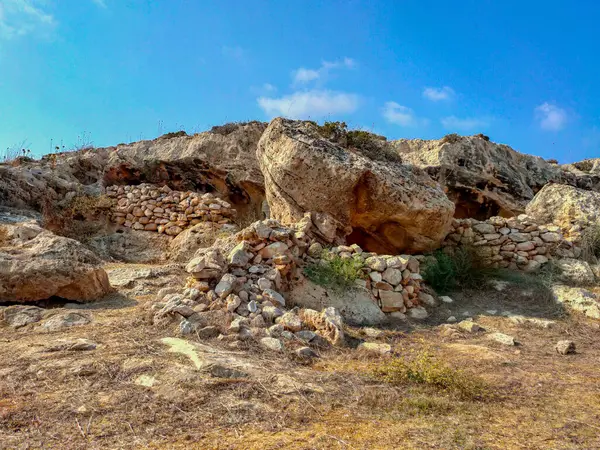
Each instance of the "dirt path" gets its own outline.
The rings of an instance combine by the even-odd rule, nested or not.
[[[563,315],[514,292],[500,294],[496,291],[456,294],[454,303],[438,307],[427,324],[410,324],[410,332],[388,331],[370,341],[391,344],[399,358],[428,349],[444,363],[482,378],[493,395],[484,399],[466,399],[433,386],[410,383],[394,385],[375,377],[373,370],[386,366],[393,357],[368,354],[350,349],[324,351],[316,362],[306,365],[289,354],[271,354],[249,344],[247,349],[234,349],[216,339],[191,344],[195,358],[162,340],[175,335],[172,329],[159,329],[148,323],[146,310],[152,291],[180,276],[174,268],[125,265],[108,266],[112,279],[120,279],[121,292],[103,301],[78,310],[93,316],[90,324],[49,332],[37,323],[18,329],[0,326],[0,449],[17,448],[203,448],[233,449],[318,448],[371,449],[375,448],[438,449],[600,449],[600,333],[597,323]],[[466,311],[488,332],[468,333],[437,326],[450,314],[461,320]],[[521,323],[500,314],[511,307],[513,313],[554,321],[548,329]],[[553,345],[562,338],[576,342],[577,355],[557,355]],[[489,340],[489,330],[514,336],[521,345],[511,347]],[[87,349],[68,349],[78,339],[87,339]],[[350,329],[349,334],[364,338],[363,331]]]

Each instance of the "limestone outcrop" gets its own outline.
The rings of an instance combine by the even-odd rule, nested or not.
[[[539,157],[519,153],[506,145],[493,143],[480,136],[461,137],[453,135],[439,140],[402,139],[390,142],[390,146],[398,152],[405,163],[413,164],[424,169],[445,188],[448,195],[456,205],[456,217],[484,220],[492,216],[510,217],[524,212],[526,204],[531,200],[537,191],[550,181],[561,179],[561,172],[559,166],[551,164]]]
[[[264,181],[255,156],[256,146],[266,126],[260,122],[252,122],[245,124],[233,124],[190,136],[165,136],[157,139],[119,145],[108,149],[108,159],[105,165],[103,177],[103,185],[144,183],[169,184],[171,188],[181,190],[192,190],[198,192],[217,192],[222,196],[235,204],[259,204],[264,197],[263,192]]]
[[[534,198],[527,206],[527,214],[535,218],[541,223],[553,223],[561,227],[563,230],[575,232],[592,224],[598,223],[600,219],[600,193],[592,191],[585,190],[562,184],[548,184],[541,189]]]
[[[81,302],[90,302],[101,298],[111,291],[107,274],[101,266],[101,260],[77,241],[55,235],[41,228],[33,222],[15,224],[0,224],[0,301],[9,302],[23,302],[43,300],[55,297]]]
[[[265,179],[265,190],[272,217],[286,224],[300,221],[306,212],[328,215],[332,218],[338,235],[345,236],[349,243],[357,243],[367,250],[383,253],[420,252],[436,247],[448,232],[454,208],[438,184],[419,169],[392,162],[374,161],[358,153],[350,151],[320,136],[315,125],[309,122],[298,122],[279,118],[272,121],[259,142],[257,152],[259,164]]]

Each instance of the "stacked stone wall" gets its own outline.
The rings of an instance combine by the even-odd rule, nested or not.
[[[111,215],[112,221],[122,226],[136,230],[152,231],[173,236],[180,234],[187,228],[203,222],[211,222],[221,226],[230,223],[236,212],[229,203],[210,193],[185,192],[172,190],[166,185],[161,187],[149,184],[106,187],[106,195],[116,200]]]
[[[484,264],[491,267],[517,269],[528,271],[536,270],[553,258],[578,258],[581,254],[581,250],[570,240],[565,237],[558,226],[551,224],[542,225],[537,223],[530,217],[525,214],[510,218],[493,217],[485,221],[480,221],[473,219],[457,219],[453,221],[451,232],[442,244],[449,252],[458,247],[469,247],[475,249]]]

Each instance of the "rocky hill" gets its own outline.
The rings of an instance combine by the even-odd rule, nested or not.
[[[126,446],[189,448],[190,442],[208,448],[410,448],[495,448],[500,438],[505,448],[521,444],[520,435],[503,432],[498,422],[530,434],[531,448],[576,448],[596,448],[600,444],[592,423],[600,412],[598,402],[577,402],[581,395],[593,396],[599,358],[600,274],[600,159],[562,165],[518,152],[483,136],[449,135],[439,140],[391,140],[334,123],[319,124],[278,118],[269,123],[254,122],[224,125],[200,134],[170,133],[153,140],[0,163],[0,443],[8,448],[48,447],[59,441],[65,448],[120,448]],[[465,426],[460,438],[436,427],[442,417]],[[558,381],[554,374],[569,371],[569,380]],[[563,420],[577,410],[576,422]],[[422,440],[409,437],[424,432]]]

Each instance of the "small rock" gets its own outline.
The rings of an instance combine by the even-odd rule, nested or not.
[[[419,292],[418,297],[420,302],[428,306],[432,306],[433,307],[437,305],[437,303],[434,297],[424,292]]]
[[[517,344],[515,340],[512,336],[497,332],[498,333],[493,333],[488,336],[488,338],[504,345],[513,346]]]
[[[265,349],[277,352],[281,352],[284,350],[284,346],[282,342],[278,339],[271,337],[267,337],[260,339],[260,345]]]
[[[237,279],[234,275],[230,274],[225,274],[221,279],[215,288],[215,293],[221,298],[226,298],[232,291]]]
[[[428,313],[425,308],[421,307],[415,307],[408,310],[408,314],[410,318],[420,320],[426,319],[428,317]]]
[[[206,326],[196,331],[198,338],[203,339],[209,339],[217,337],[220,333],[218,328],[215,326]]]
[[[446,321],[449,323],[453,323],[457,322],[457,318],[455,316],[452,316],[448,317]]]
[[[559,354],[563,355],[572,354],[576,353],[576,347],[574,342],[569,340],[561,340],[556,344],[555,349]]]
[[[50,317],[42,326],[46,331],[58,331],[68,327],[79,326],[85,325],[90,323],[92,319],[90,315],[85,314],[78,312],[70,312],[63,314],[57,314]]]
[[[363,333],[367,336],[373,338],[378,338],[384,335],[384,331],[383,330],[374,328],[367,327],[362,329]]]
[[[301,347],[295,351],[296,355],[301,358],[306,359],[318,358],[319,356],[314,350],[309,347]]]
[[[295,336],[299,339],[306,342],[310,342],[316,337],[316,333],[312,331],[308,330],[302,330],[295,333]]]
[[[375,353],[383,355],[383,354],[387,354],[391,353],[392,349],[390,344],[380,343],[366,342],[362,342],[364,343],[359,344],[358,349],[364,351],[371,353]]]
[[[287,330],[294,332],[299,332],[302,328],[302,322],[300,318],[296,314],[292,312],[287,312],[282,316],[278,319],[278,323],[282,325]]]
[[[440,300],[444,303],[448,303],[449,304],[454,302],[454,301],[451,297],[447,296],[439,296]]]
[[[285,299],[282,295],[275,291],[271,289],[267,289],[263,291],[263,296],[268,300],[276,304],[276,303],[282,306],[286,305]]]
[[[464,320],[458,323],[458,327],[463,330],[471,333],[485,331],[485,329],[481,327],[481,326],[474,322],[469,320]]]

